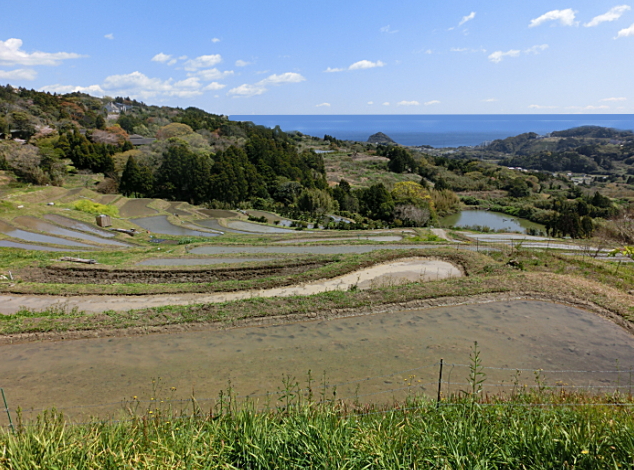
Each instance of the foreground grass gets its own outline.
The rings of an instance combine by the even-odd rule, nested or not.
[[[0,467],[10,469],[54,468],[75,469],[94,468],[179,469],[246,468],[420,468],[441,469],[502,468],[561,469],[631,468],[634,463],[634,401],[631,396],[595,396],[562,392],[538,392],[515,395],[509,398],[464,396],[447,398],[438,405],[426,398],[416,397],[384,407],[369,405],[363,407],[336,401],[316,401],[295,396],[283,407],[257,410],[254,402],[236,406],[226,399],[209,411],[201,410],[193,400],[191,411],[177,413],[169,408],[144,410],[131,416],[129,420],[70,425],[57,413],[46,413],[27,426],[18,425],[15,433],[0,432]]]

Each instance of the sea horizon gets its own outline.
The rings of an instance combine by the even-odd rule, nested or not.
[[[410,146],[456,147],[465,146],[475,146],[498,139],[502,139],[529,132],[533,132],[542,135],[577,127],[591,125],[617,129],[634,131],[634,114],[418,114],[346,114],[316,115],[298,114],[272,115],[229,115],[230,119],[238,121],[249,121],[272,128],[278,125],[285,132],[298,131],[304,134],[319,137],[330,135],[338,139],[365,142],[372,135],[378,132],[383,132],[399,144]]]

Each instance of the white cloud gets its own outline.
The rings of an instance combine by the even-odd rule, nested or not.
[[[221,41],[220,39],[215,37],[216,38],[212,38],[211,41],[213,43],[217,43]]]
[[[602,110],[611,108],[609,106],[605,105],[596,106],[592,105],[587,105],[589,106],[570,106],[566,107],[566,109],[585,110],[597,110],[601,109]]]
[[[251,64],[251,62],[249,62],[242,60],[237,60],[235,63],[236,66],[239,67],[244,67]]]
[[[278,75],[274,74],[259,82],[256,84],[263,86],[271,84],[276,85],[287,83],[298,83],[306,80],[301,74],[290,72]]]
[[[496,102],[499,100],[496,98],[488,98],[490,99],[481,100],[484,102]]]
[[[528,106],[529,109],[555,109],[558,107],[556,106],[546,106],[533,104]]]
[[[598,25],[604,22],[609,22],[614,21],[618,19],[627,11],[631,10],[631,7],[628,5],[621,5],[612,8],[607,12],[601,15],[595,17],[589,22],[583,25],[586,27],[593,27]]]
[[[316,105],[316,107],[329,107],[332,105],[329,103],[326,102]]]
[[[441,102],[437,100],[434,100],[426,102],[425,101],[424,105],[427,106],[438,104],[442,103]]]
[[[388,25],[381,28],[380,27],[380,32],[383,33],[389,34],[393,34],[398,32],[398,30],[391,30],[391,26],[389,25]]]
[[[38,51],[31,53],[24,52],[21,48],[23,43],[21,39],[11,38],[5,41],[0,41],[0,65],[22,65],[31,66],[42,65],[55,66],[60,65],[63,60],[75,59],[85,57],[78,54],[62,52],[54,53],[47,53]]]
[[[95,96],[101,96],[105,95],[104,90],[98,85],[93,85],[85,87],[80,86],[64,85],[57,84],[41,87],[39,91],[63,94],[75,92],[79,92],[89,94]]]
[[[236,96],[249,97],[264,94],[267,90],[267,86],[272,85],[276,86],[279,85],[291,83],[297,83],[307,80],[300,73],[288,72],[279,75],[274,74],[254,84],[244,84],[238,87],[229,90],[228,94]]]
[[[383,105],[386,106],[390,106],[390,102],[384,102]]]
[[[253,96],[260,95],[267,91],[265,87],[256,85],[244,84],[240,86],[229,90],[228,94],[236,96],[250,97]]]
[[[602,102],[616,102],[625,101],[628,99],[625,97],[612,97],[603,99],[599,100]]]
[[[386,64],[380,61],[380,60],[376,62],[372,62],[367,60],[362,60],[357,62],[356,62],[349,66],[348,70],[355,70],[366,69],[385,66]]]
[[[476,14],[476,12],[472,12],[468,15],[463,17],[458,26],[461,26],[467,22],[475,18]]]
[[[455,48],[455,47],[450,49],[451,52],[466,52],[470,49],[466,48]]]
[[[536,45],[523,51],[527,54],[538,54],[543,51],[549,48],[549,44],[544,44],[540,45]]]
[[[367,102],[368,105],[372,105],[375,103],[372,101]]]
[[[564,10],[553,10],[546,13],[537,18],[530,21],[529,27],[535,27],[549,21],[559,21],[561,25],[566,26],[575,26],[575,12],[571,9],[566,9]]]
[[[149,77],[137,71],[132,73],[124,75],[114,75],[107,77],[101,87],[110,94],[126,95],[139,97],[145,99],[159,96],[182,97],[184,98],[196,96],[202,94],[201,85],[198,77],[193,77],[180,81],[174,82],[172,79],[164,80]]]
[[[417,101],[405,101],[405,100],[397,103],[397,106],[418,106],[421,104]]]
[[[37,77],[37,72],[32,69],[18,69],[14,70],[7,71],[3,70],[0,70],[0,79],[7,80],[33,80]]]
[[[488,59],[495,63],[499,63],[500,62],[506,57],[519,57],[519,56],[521,52],[520,50],[510,50],[506,52],[501,51],[497,51],[493,53],[488,56]]]
[[[110,34],[106,34],[104,37],[110,40],[113,40],[114,38],[114,36],[111,32]]]
[[[195,71],[199,69],[204,68],[212,67],[216,65],[222,61],[222,58],[220,54],[216,54],[212,55],[206,55],[200,56],[194,59],[188,60],[185,64],[185,70],[190,71]]]
[[[226,87],[226,85],[218,83],[219,82],[212,82],[203,88],[204,91],[214,90],[218,90],[222,89]]]
[[[200,70],[196,72],[187,74],[191,77],[195,76],[199,78],[204,81],[221,80],[226,78],[234,74],[234,71],[221,71],[216,68],[211,68],[213,69]]]
[[[151,60],[151,61],[163,63],[170,61],[172,58],[172,56],[161,52],[161,53],[156,54]]]
[[[328,67],[324,72],[328,73],[341,72],[345,70],[346,69],[340,68],[334,68]]]
[[[617,36],[615,39],[623,37],[627,37],[634,36],[634,24],[633,24],[628,28],[626,28],[619,31]]]

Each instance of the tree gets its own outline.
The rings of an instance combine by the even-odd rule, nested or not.
[[[135,158],[131,155],[128,159],[119,184],[119,191],[126,196],[132,195],[136,196],[140,193],[141,183],[141,172]]]
[[[508,196],[515,198],[521,198],[530,196],[530,190],[525,180],[519,177],[512,180],[508,189]]]
[[[360,201],[362,204],[361,210],[363,215],[375,219],[386,221],[390,221],[393,219],[394,203],[392,196],[382,182],[369,187],[369,188],[361,190],[361,196]]]

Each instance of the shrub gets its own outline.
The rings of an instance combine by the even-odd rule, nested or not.
[[[105,205],[94,202],[86,199],[81,200],[76,202],[74,206],[75,209],[81,211],[97,215],[102,214],[117,217],[119,216],[119,212],[117,207],[112,205]]]

